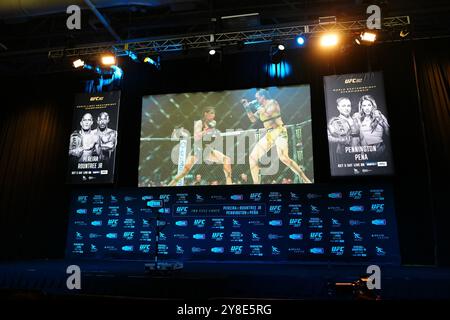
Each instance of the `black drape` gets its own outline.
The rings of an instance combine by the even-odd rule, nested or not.
[[[450,265],[450,240],[448,234],[448,229],[450,225],[450,189],[449,185],[450,181],[450,53],[447,46],[433,44],[415,52],[418,88],[421,105],[424,133],[426,137],[426,147],[429,161],[429,176],[431,208],[430,216],[434,219],[435,231],[435,238],[437,246],[437,262],[442,265]]]
[[[68,198],[64,182],[66,167],[66,146],[61,143],[68,134],[68,124],[71,120],[73,93],[64,94],[70,84],[45,77],[32,78],[10,79],[2,84],[3,93],[0,114],[0,248],[2,259],[61,257],[64,249],[67,214],[66,210]]]

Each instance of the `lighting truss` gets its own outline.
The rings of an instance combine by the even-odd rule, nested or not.
[[[352,32],[366,29],[367,20],[350,21],[322,24],[313,24],[286,26],[254,30],[212,34],[191,35],[168,38],[148,38],[116,43],[109,43],[89,45],[72,48],[51,50],[47,55],[51,58],[55,58],[91,55],[97,55],[111,50],[115,52],[117,56],[125,56],[130,51],[137,53],[149,53],[153,52],[157,53],[175,51],[180,51],[186,49],[208,48],[213,45],[223,47],[231,45],[235,45],[243,42],[248,45],[276,41],[290,40],[304,34],[311,36],[315,36],[327,32]],[[409,16],[398,16],[396,17],[387,17],[382,20],[382,29],[388,29],[405,27],[410,24],[410,20]]]

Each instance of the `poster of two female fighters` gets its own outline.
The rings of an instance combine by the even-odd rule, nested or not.
[[[120,100],[120,90],[111,92],[90,94],[80,94],[76,96],[72,124],[72,129],[68,141],[69,145],[68,152],[69,157],[68,178],[68,183],[78,184],[93,183],[112,183],[114,180],[114,172],[118,132],[117,128],[118,124],[118,115]]]
[[[326,76],[324,80],[327,120],[327,131],[329,146],[331,176],[381,175],[389,175],[393,173],[393,168],[390,137],[390,127],[384,91],[383,76],[381,72],[351,74]]]

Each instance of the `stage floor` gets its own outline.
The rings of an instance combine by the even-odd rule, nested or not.
[[[353,282],[365,275],[367,266],[347,265],[254,264],[205,262],[186,262],[183,269],[161,273],[149,273],[145,268],[145,261],[96,261],[36,260],[34,261],[4,262],[0,264],[0,288],[2,297],[24,299],[49,296],[64,296],[79,295],[109,297],[126,297],[134,299],[151,299],[174,300],[193,298],[209,300],[220,299],[289,299],[312,300],[353,299],[349,292],[338,292],[334,290],[336,282]],[[381,289],[379,293],[382,300],[401,299],[450,299],[450,269],[427,266],[381,266]],[[67,267],[74,264],[81,268],[81,290],[67,290],[66,281],[69,276],[66,272]]]

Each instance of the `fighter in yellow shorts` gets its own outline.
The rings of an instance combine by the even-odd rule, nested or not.
[[[271,99],[268,91],[264,89],[260,89],[256,93],[255,97],[259,108],[255,111],[250,108],[250,104],[245,98],[241,101],[251,122],[256,122],[258,118],[262,122],[267,132],[256,144],[250,154],[249,159],[250,169],[254,184],[260,184],[260,172],[259,161],[275,144],[279,159],[295,173],[298,175],[303,183],[312,183],[296,162],[289,157],[288,146],[288,134],[281,117],[280,107],[278,103],[275,99]]]

